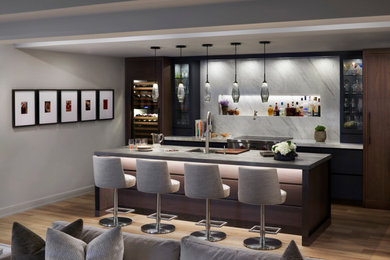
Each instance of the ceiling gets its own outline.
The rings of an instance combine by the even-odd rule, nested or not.
[[[24,48],[74,53],[121,57],[133,57],[150,56],[154,53],[149,46],[161,46],[157,56],[179,56],[179,51],[174,47],[180,43],[188,46],[183,51],[183,56],[200,56],[205,54],[205,49],[201,44],[208,43],[215,45],[209,50],[210,55],[221,55],[232,54],[234,49],[229,43],[241,41],[242,45],[238,47],[238,54],[245,54],[262,53],[263,49],[258,42],[262,40],[270,40],[271,44],[267,48],[267,53],[312,52],[358,50],[373,48],[390,48],[390,19],[383,16],[381,20],[358,22],[356,18],[352,23],[348,20],[340,22],[326,22],[282,23],[255,25],[224,28],[191,28],[178,30],[143,32],[126,36],[121,35],[117,37],[94,37],[78,39],[61,39],[53,41],[35,41],[14,44],[16,48]]]

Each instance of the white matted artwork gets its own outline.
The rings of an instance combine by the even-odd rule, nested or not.
[[[61,118],[61,123],[72,122],[77,122],[78,120],[78,91],[76,90],[61,90],[60,106]]]
[[[36,124],[36,102],[35,104],[36,90],[12,90],[13,102],[13,127],[28,126]]]
[[[109,119],[113,119],[114,117],[114,90],[100,90],[99,93],[99,118],[100,120]]]
[[[81,121],[87,121],[96,120],[96,114],[97,116],[96,107],[96,90],[81,90],[80,93],[80,97],[81,101],[80,103],[81,117]]]
[[[57,105],[58,100],[57,98],[58,94],[57,90],[38,90],[38,103],[39,113],[38,124],[54,124],[58,122],[58,103]]]

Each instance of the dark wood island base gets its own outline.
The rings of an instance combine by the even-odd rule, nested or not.
[[[184,194],[184,162],[218,163],[223,183],[231,187],[231,194],[227,199],[212,200],[211,213],[212,219],[227,221],[230,226],[247,228],[259,224],[260,216],[260,207],[241,203],[237,199],[238,177],[238,166],[263,167],[270,167],[277,168],[281,186],[287,193],[287,200],[283,205],[266,206],[266,223],[270,226],[277,226],[282,228],[282,232],[301,235],[303,246],[309,246],[331,223],[329,164],[330,155],[318,154],[300,153],[299,157],[302,158],[306,156],[311,158],[311,165],[303,165],[298,162],[277,162],[272,159],[260,157],[257,152],[251,151],[245,156],[230,155],[210,155],[198,154],[195,159],[193,153],[186,157],[181,155],[189,155],[185,151],[178,153],[166,153],[155,151],[148,153],[141,153],[123,148],[96,152],[95,154],[101,156],[120,156],[125,173],[136,176],[136,158],[155,159],[167,160],[170,173],[172,178],[181,182],[180,189],[177,193],[162,195],[162,212],[178,215],[178,219],[197,221],[204,217],[205,205],[203,200],[187,198]],[[137,213],[146,214],[154,212],[156,205],[155,195],[139,192],[134,188],[119,190],[119,207],[135,208]],[[108,208],[112,207],[112,191],[95,187],[95,215],[100,216]],[[181,150],[189,148],[180,147]]]

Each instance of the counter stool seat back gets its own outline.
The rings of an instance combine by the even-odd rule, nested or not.
[[[196,164],[184,163],[185,181],[185,194],[187,197],[201,199],[218,199],[227,197],[229,195],[228,193],[226,197],[226,189],[222,183],[219,170],[218,165],[210,164]]]
[[[281,190],[276,169],[257,168],[243,167],[239,167],[238,190],[238,200],[243,203],[255,205],[260,205],[260,225],[252,227],[249,231],[252,232],[256,232],[260,233],[260,237],[254,237],[243,240],[244,245],[249,248],[259,250],[270,250],[280,248],[282,244],[279,239],[265,237],[265,233],[277,234],[280,230],[280,228],[272,227],[265,227],[265,205],[275,205],[284,203],[286,199],[287,193],[283,190]]]
[[[281,204],[285,202],[286,196],[286,192],[280,189],[280,185],[276,169],[257,169],[241,167],[239,169],[238,198],[239,201],[247,204],[256,205],[272,205]]]
[[[136,177],[129,175],[125,175],[122,166],[120,158],[114,157],[105,157],[93,156],[93,169],[95,185],[100,188],[106,188],[113,189],[114,197],[114,208],[112,209],[113,217],[101,219],[99,222],[102,225],[108,227],[123,226],[131,224],[132,220],[129,218],[122,217],[118,217],[118,189],[131,187],[135,186],[136,182]],[[121,209],[130,212],[135,210],[129,209]]]
[[[149,193],[153,193],[157,195],[156,202],[156,212],[147,217],[156,219],[156,223],[147,224],[142,226],[141,229],[143,232],[151,234],[163,234],[173,232],[175,229],[175,225],[159,223],[163,220],[171,220],[178,217],[175,215],[161,213],[161,194],[165,194],[179,191],[180,186],[180,182],[176,180],[171,179],[168,169],[167,161],[138,159],[137,158],[136,163],[137,189],[142,192]]]
[[[177,187],[176,183],[171,181],[170,175],[168,171],[168,166],[166,161],[137,159],[136,161],[137,183],[137,189],[142,192],[149,193],[156,193],[165,194],[173,192],[177,192],[179,187]]]

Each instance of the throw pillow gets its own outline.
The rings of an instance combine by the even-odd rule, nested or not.
[[[304,259],[299,250],[294,240],[291,240],[291,241],[286,249],[283,254],[281,260],[302,260]]]
[[[18,222],[13,223],[12,233],[11,252],[13,260],[22,260],[27,259],[36,260],[45,259],[45,241],[39,236],[29,229]],[[81,218],[60,229],[64,232],[72,236],[79,238],[81,234],[83,227],[83,222]]]
[[[122,260],[124,253],[124,246],[122,233],[121,231],[121,227],[117,227],[103,233],[94,239],[88,244],[81,240],[72,237],[60,231],[48,228],[46,236],[46,246],[45,259],[48,260],[85,260],[83,259],[92,260]]]

